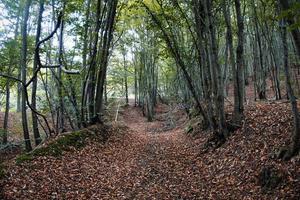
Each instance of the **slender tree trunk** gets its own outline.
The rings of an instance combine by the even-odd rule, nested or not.
[[[128,85],[127,70],[126,55],[125,56],[126,52],[123,52],[123,59],[124,65],[123,63],[124,71],[124,78],[125,82],[124,80],[125,86],[125,97],[126,105],[130,104],[129,103],[128,96]]]
[[[108,15],[106,27],[106,30],[103,37],[103,46],[101,50],[101,54],[100,61],[101,65],[99,70],[98,72],[98,76],[96,92],[96,99],[95,108],[98,119],[101,121],[101,115],[103,104],[103,99],[104,83],[106,79],[106,75],[108,63],[109,52],[113,35],[114,26],[116,13],[117,8],[118,0],[114,0],[110,1],[110,7],[108,11]]]
[[[233,121],[240,123],[243,117],[244,107],[244,89],[245,85],[244,70],[244,58],[243,60],[244,54],[244,23],[243,18],[241,12],[241,5],[240,0],[235,0],[235,5],[237,18],[238,34],[238,45],[236,51],[236,77],[235,75],[236,80],[233,80],[236,82],[237,86],[237,92],[235,92],[235,95],[237,95],[237,102],[235,102],[235,107],[234,105],[235,111],[235,117],[234,115],[235,120]]]
[[[38,126],[38,116],[35,114],[37,113],[32,112],[32,117],[33,131],[35,140],[35,144],[36,146],[40,144],[42,140],[41,139]],[[39,12],[37,26],[36,39],[35,43],[37,44],[39,42],[41,34],[41,29],[42,17],[44,10],[44,0],[40,0],[39,5]],[[37,81],[37,77],[35,77],[32,84],[32,101],[31,99],[32,108],[36,110],[36,99]],[[33,71],[36,71],[37,67],[37,56],[39,56],[35,54],[34,62],[33,67]]]
[[[134,68],[134,86],[135,90],[134,88],[135,93],[135,97],[134,106],[135,107],[137,106],[138,96],[138,82],[137,78],[138,79],[137,75],[137,71],[136,58],[133,59],[135,59]]]
[[[96,12],[96,24],[94,34],[94,42],[90,59],[90,63],[89,67],[90,73],[87,74],[88,77],[89,75],[89,82],[87,86],[89,104],[88,106],[90,117],[90,121],[95,115],[95,86],[96,82],[95,78],[97,61],[97,57],[99,37],[99,33],[101,26],[101,20],[100,22],[101,14],[101,10],[102,4],[101,0],[99,0],[97,1]]]
[[[213,85],[215,96],[215,103],[218,114],[218,117],[219,133],[227,137],[228,132],[227,129],[225,116],[224,107],[224,92],[223,81],[221,73],[221,69],[219,64],[218,61],[218,51],[217,47],[216,38],[215,28],[213,23],[212,14],[211,16],[212,9],[210,0],[206,0],[206,11],[208,23],[209,32],[210,36],[211,54],[211,63],[212,75]]]
[[[207,105],[207,115],[209,127],[210,129],[214,129],[216,126],[214,122],[215,121],[213,115],[213,109],[211,97],[211,90],[210,86],[211,78],[211,73],[209,67],[209,58],[207,46],[204,42],[208,40],[205,37],[205,24],[203,19],[205,18],[204,7],[203,3],[201,1],[197,0],[193,0],[193,7],[195,19],[196,27],[197,38],[198,46],[197,51],[198,49],[198,61],[201,73],[201,77],[202,81],[201,80],[203,94]]]
[[[87,82],[86,77],[88,73],[87,67],[88,49],[88,42],[89,36],[88,38],[90,14],[91,0],[88,0],[87,3],[85,16],[84,35],[84,41],[82,54],[83,58],[83,68],[85,73],[84,74],[82,78],[82,85],[81,104],[81,123],[84,125],[86,121],[86,115],[87,111],[86,104],[86,86]]]
[[[255,34],[256,41],[258,45],[259,61],[259,65],[257,65],[257,72],[256,70],[257,75],[256,79],[257,83],[256,84],[257,88],[256,88],[258,96],[259,99],[262,100],[266,99],[266,75],[264,67],[264,63],[263,54],[261,37],[259,32],[258,19],[256,7],[253,0],[252,4],[254,16]]]
[[[288,60],[288,54],[287,33],[287,29],[285,25],[285,23],[282,28],[282,40],[284,56],[284,68],[286,80],[286,83],[287,91],[291,105],[294,121],[294,131],[292,135],[292,143],[290,148],[283,156],[283,158],[287,160],[289,159],[297,153],[299,152],[300,146],[300,125],[299,110],[298,112],[296,97],[295,97],[291,82],[289,67]]]
[[[234,117],[235,119],[239,119],[240,118],[239,107],[240,102],[239,101],[239,96],[238,92],[239,92],[238,80],[237,75],[238,75],[237,71],[237,67],[235,61],[235,56],[233,46],[233,39],[231,22],[231,18],[230,7],[228,9],[227,5],[226,0],[224,0],[223,5],[223,11],[226,25],[227,31],[227,37],[226,37],[228,44],[229,54],[230,64],[232,68],[232,75],[234,91]]]
[[[22,39],[21,58],[21,64],[22,62],[21,71],[21,79],[24,84],[26,82],[27,62],[27,24],[29,16],[29,11],[31,3],[31,0],[26,0],[26,4],[24,10],[23,20],[22,25]],[[25,145],[27,151],[31,151],[32,149],[30,138],[29,134],[27,117],[26,108],[26,88],[22,88],[22,99],[21,103],[22,107],[22,122],[23,130]]]
[[[58,89],[59,107],[57,113],[58,117],[57,115],[58,122],[57,120],[58,126],[57,126],[58,128],[57,133],[60,133],[65,132],[65,127],[64,129],[65,124],[64,115],[65,111],[64,106],[64,101],[62,91],[63,93],[62,78],[62,71],[61,66],[62,68],[63,47],[64,31],[64,20],[62,20],[60,28],[59,41],[59,62],[60,66],[58,70]]]
[[[17,84],[17,112],[21,112],[21,99],[22,87],[19,81]],[[19,6],[17,16],[16,28],[17,27],[18,27],[20,22],[21,14],[20,4]],[[19,68],[18,74],[18,78],[20,81],[21,77],[21,68]],[[20,60],[20,65],[22,65],[21,62]],[[15,39],[17,39],[16,37]]]
[[[7,79],[6,84],[6,101],[5,112],[3,128],[4,133],[3,134],[3,144],[7,144],[8,140],[7,138],[8,128],[9,113],[10,107],[10,81],[11,80]],[[10,66],[8,70],[8,75],[10,75]]]

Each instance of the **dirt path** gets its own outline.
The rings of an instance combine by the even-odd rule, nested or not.
[[[36,200],[59,199],[108,199],[160,199],[247,199],[299,199],[299,177],[300,172],[296,160],[289,163],[267,160],[271,147],[264,146],[266,140],[270,143],[274,140],[273,134],[268,141],[262,133],[242,134],[237,133],[219,149],[203,153],[202,148],[207,138],[204,133],[199,134],[199,138],[190,138],[184,133],[183,126],[174,126],[172,118],[185,119],[178,113],[173,116],[168,113],[168,107],[158,107],[158,113],[154,122],[147,122],[139,109],[131,106],[126,108],[121,112],[120,119],[129,128],[124,135],[117,132],[110,137],[106,144],[93,143],[80,150],[68,151],[61,157],[38,157],[32,161],[21,166],[13,165],[9,170],[8,180],[4,184],[3,190],[5,199],[32,199]],[[262,167],[273,165],[288,175],[283,184],[271,192],[263,192],[257,181],[257,176]],[[259,144],[253,145],[254,142],[262,142]],[[281,141],[279,136],[276,141]]]
[[[196,158],[187,151],[187,138],[185,137],[181,128],[170,128],[170,116],[167,112],[167,107],[160,107],[157,116],[160,119],[150,123],[142,115],[141,110],[130,106],[124,110],[121,115],[124,123],[129,127],[128,133],[123,137],[119,137],[112,138],[103,147],[95,144],[85,147],[82,151],[69,152],[61,158],[41,157],[30,163],[20,167],[16,166],[10,170],[10,176],[4,188],[4,193],[8,199],[196,199],[199,195],[203,181],[200,180],[200,170],[195,164]]]
[[[158,114],[160,121],[146,122],[146,119],[142,117],[141,111],[135,108],[131,108],[126,111],[124,117],[125,121],[137,138],[140,143],[136,151],[136,160],[134,173],[129,176],[135,180],[136,184],[126,195],[130,200],[134,198],[141,199],[147,198],[150,199],[193,199],[198,197],[203,183],[200,179],[199,169],[195,164],[195,156],[190,154],[191,152],[187,151],[187,139],[183,133],[182,128],[176,127],[172,129],[166,127],[168,114],[166,109],[162,108]]]

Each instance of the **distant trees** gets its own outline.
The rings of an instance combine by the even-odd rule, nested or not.
[[[157,41],[155,41],[155,35],[153,31],[145,30],[141,30],[140,35],[141,46],[136,50],[135,54],[138,64],[137,68],[138,78],[138,83],[139,105],[143,108],[143,112],[147,117],[148,121],[154,121],[154,108],[156,104],[157,94],[157,80],[158,76],[157,69],[157,62],[158,54]]]
[[[204,122],[217,133],[224,138],[228,137],[227,128],[239,127],[243,119],[244,103],[247,99],[245,87],[248,83],[248,79],[252,77],[254,86],[255,97],[262,100],[267,98],[267,86],[269,78],[272,84],[271,88],[276,99],[282,98],[282,89],[280,85],[280,63],[284,63],[289,58],[281,59],[279,55],[283,52],[291,52],[280,47],[278,41],[280,41],[280,30],[278,26],[278,9],[276,1],[244,1],[234,0],[232,5],[228,0],[219,1],[193,0],[190,7],[189,3],[180,1],[164,2],[158,1],[152,4],[148,2],[142,4],[156,26],[161,32],[161,37],[165,42],[177,65],[182,71],[189,89],[188,93],[191,94],[199,110],[202,115]],[[224,102],[226,97],[224,93],[227,89],[228,79],[232,80],[234,95],[234,110],[231,121],[225,118]],[[190,63],[186,55],[192,56],[197,62],[197,67],[198,73],[204,75],[196,77],[194,73],[188,74],[195,71],[195,63],[192,63],[193,67],[189,67]],[[195,51],[189,51],[188,47],[182,46],[181,33],[185,37]],[[279,1],[283,8],[290,9],[287,13],[295,12],[294,8],[288,6],[291,1]],[[298,28],[292,28],[292,35],[297,46],[298,36]],[[294,14],[288,21],[289,25],[297,26],[294,21],[299,16]],[[292,92],[293,88],[290,80],[290,86],[288,90]],[[189,95],[183,94],[184,99]],[[286,46],[290,46],[287,39]],[[178,31],[178,26],[183,27]],[[221,11],[218,9],[221,4]],[[171,9],[172,16],[169,15]],[[222,31],[227,33],[222,35]],[[228,69],[228,64],[232,67]],[[286,75],[291,74],[288,71]],[[297,136],[294,136],[298,142]],[[296,107],[294,104],[294,111]]]
[[[78,63],[74,60],[75,54],[66,52],[64,44],[64,34],[74,15],[68,15],[79,10],[81,2],[77,1],[71,2],[50,2],[42,0],[37,2],[27,1],[24,5],[17,1],[12,2],[4,1],[3,5],[10,9],[18,10],[18,7],[24,6],[24,10],[23,15],[17,15],[16,30],[21,21],[21,32],[22,46],[20,54],[21,77],[14,76],[12,64],[7,64],[8,71],[1,71],[1,76],[6,78],[6,111],[4,123],[5,131],[7,128],[10,103],[10,85],[16,81],[22,90],[22,119],[24,138],[27,151],[32,150],[28,124],[27,111],[28,107],[32,113],[32,128],[34,135],[36,146],[42,141],[40,133],[40,127],[47,136],[53,132],[58,133],[63,132],[67,125],[75,129],[95,119],[101,120],[103,91],[111,45],[113,36],[115,19],[118,2],[117,0],[106,2],[98,1],[96,13],[97,13],[96,26],[98,34],[94,34],[93,30],[89,28],[88,24],[95,25],[90,21],[95,20],[91,16],[94,11],[90,9],[92,2],[88,0],[86,8],[86,22],[83,27],[85,31],[83,36],[84,46],[83,56],[84,65],[82,73],[88,77],[88,81],[93,83],[91,88],[90,84],[83,89],[83,97],[82,112],[80,113],[77,102],[79,97],[74,86],[79,83],[69,75],[78,74]],[[46,102],[49,106],[52,120],[50,124],[46,116],[37,110],[41,109],[41,103],[36,100],[40,98],[37,93],[42,82],[46,95]],[[43,16],[45,7],[51,10],[49,22]],[[32,49],[28,44],[32,35],[34,35],[36,48]],[[90,54],[90,48],[94,41],[97,41],[94,54]],[[32,19],[31,10],[36,9],[38,15]],[[87,98],[87,90],[95,95]],[[3,143],[7,142],[6,130],[3,139]],[[82,27],[80,23],[74,25],[78,30]],[[84,108],[87,104],[92,109],[88,110]],[[58,34],[57,43],[54,43],[56,34]],[[57,13],[56,7],[62,7]],[[15,41],[19,37],[16,32]],[[39,39],[45,35],[47,36],[42,40]],[[30,84],[33,89],[29,91]],[[39,119],[41,116],[44,122]],[[44,113],[48,115],[48,110]],[[30,56],[34,55],[33,60]],[[59,11],[62,14],[57,15]],[[94,70],[91,76],[91,70]]]

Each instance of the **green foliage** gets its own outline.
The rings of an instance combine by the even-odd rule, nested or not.
[[[293,19],[295,23],[291,24],[289,27],[290,30],[294,30],[300,27],[300,2],[296,2],[290,6],[290,9],[284,10],[278,17],[278,19]]]

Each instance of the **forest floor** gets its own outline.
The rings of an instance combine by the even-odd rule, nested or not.
[[[7,177],[3,183],[3,199],[10,199],[165,199],[300,199],[300,157],[298,156],[287,162],[277,160],[273,158],[273,153],[288,140],[292,122],[288,102],[277,102],[275,103],[257,103],[246,108],[246,119],[242,128],[235,132],[223,146],[217,149],[207,149],[206,144],[210,134],[194,128],[193,136],[186,134],[184,129],[187,125],[186,115],[176,107],[169,107],[165,105],[159,105],[156,109],[157,114],[154,122],[147,122],[140,109],[129,106],[124,108],[121,112],[120,122],[112,126],[120,126],[120,123],[127,126],[126,131],[122,134],[115,132],[105,144],[92,143],[80,150],[75,150],[64,153],[61,157],[41,156],[28,163],[18,165],[12,160],[8,164]]]

